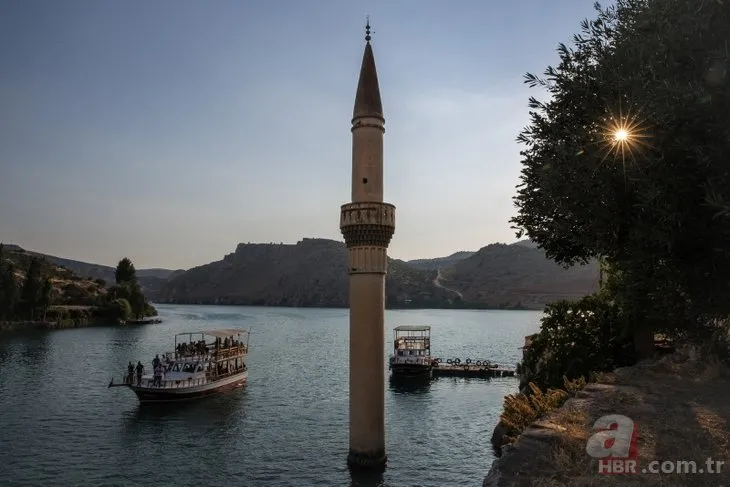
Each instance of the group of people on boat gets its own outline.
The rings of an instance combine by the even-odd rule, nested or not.
[[[240,352],[245,352],[245,346],[241,341],[233,339],[225,338],[226,339],[217,338],[213,344],[208,344],[203,340],[186,343],[181,343],[177,345],[176,350],[177,357],[187,357],[199,355],[207,355],[221,350],[233,348],[241,348]]]
[[[136,384],[141,386],[142,377],[144,373],[144,366],[139,360],[136,365],[136,366],[130,361],[127,368],[127,374],[125,377],[125,383],[130,384],[134,384],[135,375],[136,373]],[[157,354],[152,362],[153,372],[154,374],[153,385],[161,386],[164,378],[164,374],[167,367]],[[163,359],[167,362],[167,356]]]
[[[144,367],[140,361],[138,361],[136,366],[136,368],[130,360],[127,369],[128,373],[124,380],[128,384],[133,384],[134,382],[135,371],[136,371],[137,385],[140,385],[141,383]]]
[[[184,357],[198,355],[204,355],[208,353],[208,348],[204,340],[199,340],[201,341],[186,343],[181,343],[177,345],[176,352],[178,356]]]
[[[216,338],[214,343],[208,344],[203,340],[181,343],[176,346],[176,358],[199,356],[204,356],[226,350],[233,350],[237,353],[246,353],[246,344],[238,340],[226,338]],[[163,353],[163,359],[157,354],[152,361],[153,379],[152,386],[161,387],[164,382],[165,373],[169,371],[174,364],[171,360],[171,356]],[[127,375],[123,378],[126,384],[134,385],[136,376],[136,385],[141,386],[144,372],[144,366],[139,360],[135,366],[130,360],[127,369]],[[218,363],[214,371],[219,375],[224,375],[246,369],[243,360],[232,361],[231,371],[227,363]],[[213,364],[209,364],[208,371],[210,372]]]

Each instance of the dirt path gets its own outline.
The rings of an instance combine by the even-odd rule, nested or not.
[[[437,275],[433,281],[433,283],[435,286],[458,295],[459,298],[463,300],[463,294],[458,291],[454,289],[445,286],[440,283],[441,279],[443,279],[440,268],[437,271]]]

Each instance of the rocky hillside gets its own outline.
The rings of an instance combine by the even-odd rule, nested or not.
[[[512,306],[531,309],[540,309],[549,302],[559,299],[569,299],[578,298],[597,290],[599,276],[598,265],[594,263],[584,266],[565,269],[548,259],[543,251],[528,243],[519,242],[511,245],[501,244],[493,244],[486,246],[470,257],[460,260],[450,267],[442,270],[441,285],[462,292],[464,301],[468,303],[477,303],[490,307],[504,308]]]
[[[239,244],[235,252],[225,256],[222,260],[191,269],[169,280],[158,298],[158,302],[209,304],[227,304],[328,307],[346,307],[348,303],[347,251],[344,243],[325,239],[305,239],[295,244]],[[386,300],[389,307],[442,307],[451,305],[450,293],[433,285],[436,272],[416,270],[402,261],[390,260],[389,271],[386,281]]]
[[[407,264],[415,268],[423,270],[437,270],[453,266],[458,262],[475,254],[475,252],[467,251],[460,251],[446,257],[442,257],[429,259],[418,259],[407,261]]]
[[[347,252],[344,243],[325,239],[305,239],[296,244],[239,244],[234,252],[217,261],[188,270],[144,269],[137,271],[138,279],[147,298],[154,302],[172,303],[231,304],[294,306],[347,307],[348,285],[346,266]],[[598,286],[598,268],[596,264],[566,270],[547,259],[543,251],[528,240],[510,244],[491,244],[475,252],[457,252],[447,257],[406,261],[390,259],[386,286],[386,299],[389,307],[480,308],[511,308],[542,309],[547,302],[563,298],[577,298],[595,291]],[[114,282],[114,268],[35,253],[28,252],[80,276],[103,280],[110,284]]]
[[[48,278],[52,285],[52,303],[56,305],[77,306],[93,306],[104,300],[107,292],[103,282],[92,279],[83,278],[71,270],[48,259],[40,259],[40,271],[43,276]],[[36,254],[28,252],[17,246],[11,246],[5,245],[2,252],[3,263],[12,265],[15,270],[15,276],[19,285],[26,278],[25,274],[30,265],[32,259]]]
[[[459,252],[448,257],[407,262],[390,259],[386,286],[387,305],[392,308],[413,307],[450,307],[540,309],[547,303],[556,299],[579,297],[597,290],[598,272],[595,265],[566,270],[546,258],[545,254],[530,242],[489,245],[476,252]],[[201,304],[233,304],[290,306],[347,307],[348,289],[346,266],[346,248],[344,243],[325,239],[305,239],[295,245],[275,244],[239,244],[235,252],[225,256],[222,260],[191,269],[171,278],[154,299],[158,302]]]
[[[115,267],[108,266],[73,260],[45,254],[25,250],[16,245],[7,245],[6,243],[5,248],[11,250],[18,251],[43,258],[47,262],[55,264],[71,271],[81,277],[91,280],[95,280],[100,279],[109,285],[115,283]],[[140,269],[136,270],[137,279],[145,295],[152,299],[159,295],[162,287],[169,278],[185,271],[181,270],[173,270],[157,268],[151,269]]]

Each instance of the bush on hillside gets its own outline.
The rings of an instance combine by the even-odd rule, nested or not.
[[[153,317],[158,316],[158,312],[154,306],[148,302],[145,303],[144,313],[143,317]]]
[[[543,389],[562,386],[565,378],[572,380],[581,377],[589,377],[592,372],[611,370],[616,367],[635,363],[633,339],[626,327],[619,308],[603,295],[596,294],[587,296],[578,301],[559,301],[548,305],[545,309],[546,316],[542,319],[541,331],[533,336],[531,345],[526,349],[520,369],[524,381],[533,382]]]
[[[132,317],[132,309],[130,304],[125,298],[118,298],[111,301],[102,308],[100,309],[100,313],[103,317],[113,321],[126,321]]]
[[[563,377],[563,389],[555,389],[551,388],[544,392],[534,383],[529,383],[529,394],[520,393],[506,396],[504,401],[503,410],[499,421],[505,428],[504,442],[509,443],[514,442],[521,433],[533,422],[561,406],[571,397],[575,397],[578,391],[585,387],[587,381],[582,377],[572,381]]]

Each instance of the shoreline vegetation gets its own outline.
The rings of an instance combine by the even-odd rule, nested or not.
[[[579,300],[559,300],[546,305],[539,332],[525,338],[519,392],[505,397],[502,414],[491,439],[498,455],[482,485],[496,486],[677,485],[720,485],[730,477],[730,465],[706,467],[707,459],[726,461],[730,445],[730,250],[730,138],[726,137],[730,120],[730,62],[726,48],[720,56],[718,46],[727,46],[730,4],[719,2],[619,0],[606,9],[596,4],[597,18],[583,21],[571,47],[559,44],[560,65],[546,69],[544,79],[527,73],[525,83],[548,91],[549,102],[530,98],[530,123],[517,139],[524,146],[521,181],[515,201],[519,213],[512,220],[520,238],[525,234],[557,263],[569,267],[597,258],[602,280],[598,291]],[[634,474],[602,475],[587,449],[588,440],[597,432],[596,421],[608,415],[626,416],[637,426],[637,465]],[[612,431],[619,427],[616,417],[608,422],[603,447],[606,459],[627,459]],[[670,470],[651,471],[651,462],[672,463]]]
[[[157,311],[145,297],[137,281],[135,267],[128,258],[121,259],[116,269],[114,286],[107,287],[106,282],[100,279],[84,279],[63,266],[51,263],[45,259],[19,250],[6,249],[0,243],[0,332],[39,329],[59,329],[90,326],[139,323],[157,315]]]

